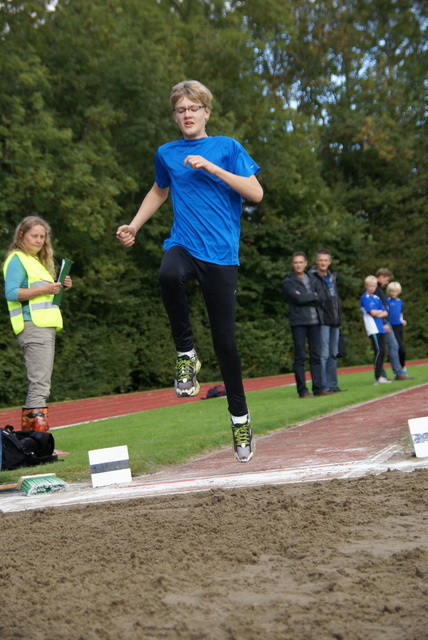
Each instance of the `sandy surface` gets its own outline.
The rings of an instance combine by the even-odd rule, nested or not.
[[[3,640],[155,640],[167,639],[206,640],[428,640],[428,470],[421,469],[408,473],[394,471],[364,478],[235,490],[213,490],[208,492],[111,503],[0,514],[1,581],[0,636]]]

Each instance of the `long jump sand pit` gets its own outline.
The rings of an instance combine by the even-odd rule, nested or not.
[[[395,471],[359,478],[242,489],[215,489],[206,492],[1,514],[1,560],[2,588],[0,634],[2,640],[333,640],[426,640],[428,636],[428,469],[417,469],[410,473]]]

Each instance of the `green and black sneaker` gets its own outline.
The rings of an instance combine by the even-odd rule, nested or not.
[[[243,463],[248,462],[252,459],[255,449],[255,443],[251,427],[250,417],[248,413],[246,421],[242,423],[232,424],[233,445],[235,456],[238,461]]]
[[[174,386],[177,397],[188,397],[195,396],[199,393],[200,385],[196,378],[196,374],[200,371],[201,364],[195,352],[194,356],[184,355],[178,355],[176,360],[175,373],[175,379]]]

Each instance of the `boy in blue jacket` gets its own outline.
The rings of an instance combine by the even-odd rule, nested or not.
[[[407,374],[406,367],[406,351],[404,341],[403,328],[407,325],[407,321],[403,318],[403,302],[398,296],[401,294],[402,288],[399,282],[391,282],[387,287],[387,300],[389,315],[389,321],[399,346],[399,357],[401,366],[405,374]]]
[[[374,384],[388,384],[392,381],[382,375],[384,361],[386,348],[385,339],[386,333],[383,318],[387,318],[388,314],[379,296],[374,294],[378,284],[376,277],[372,275],[368,275],[365,280],[365,292],[360,299],[360,305],[367,334],[371,341],[374,353],[374,369],[375,379]]]

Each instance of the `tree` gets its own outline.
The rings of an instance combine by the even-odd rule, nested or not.
[[[16,223],[28,212],[47,218],[53,228],[56,255],[73,259],[74,287],[63,299],[66,330],[59,334],[52,400],[172,385],[174,351],[167,320],[159,295],[157,271],[172,219],[170,202],[144,226],[133,249],[125,251],[113,237],[119,223],[130,221],[154,179],[153,156],[158,145],[179,135],[167,104],[171,87],[184,78],[198,78],[213,90],[215,101],[209,125],[209,135],[229,135],[241,141],[260,166],[265,198],[258,206],[244,201],[237,331],[245,375],[264,375],[291,370],[291,340],[282,285],[294,250],[304,250],[311,261],[321,245],[332,249],[345,314],[349,356],[346,361],[352,364],[366,360],[366,346],[358,306],[363,277],[380,266],[390,266],[402,282],[409,325],[409,353],[419,355],[426,340],[425,317],[422,301],[427,282],[421,267],[427,258],[420,240],[427,211],[426,188],[427,184],[424,81],[426,74],[426,7],[415,0],[318,0],[242,0],[108,0],[59,0],[53,12],[43,1],[17,0],[0,3],[1,48],[0,55],[1,219],[5,251]],[[203,364],[202,381],[220,378],[211,342],[204,304],[197,285],[189,289],[195,335]],[[22,401],[22,364],[5,313],[0,317],[0,342],[8,360],[1,401],[8,404]]]

